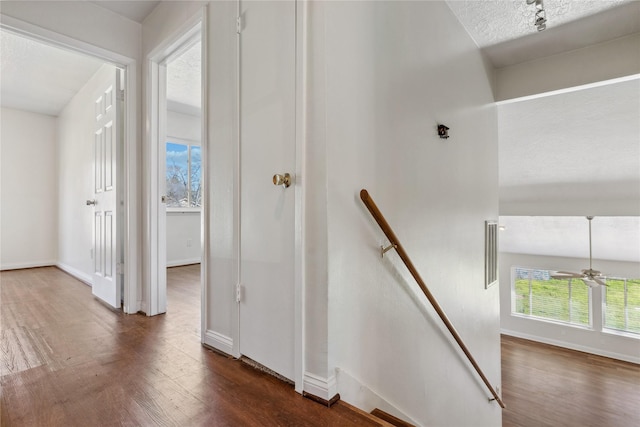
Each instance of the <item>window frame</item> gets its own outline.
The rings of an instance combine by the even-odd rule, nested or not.
[[[582,329],[594,330],[593,313],[594,315],[593,304],[593,289],[588,286],[588,299],[587,303],[588,313],[588,324],[571,322],[572,312],[571,314],[572,280],[568,279],[567,285],[569,312],[569,321],[550,318],[531,314],[532,310],[532,285],[531,283],[534,278],[532,272],[537,270],[550,273],[556,271],[544,268],[537,268],[517,266],[511,266],[510,286],[511,292],[511,300],[510,315],[531,320],[556,324],[564,326]],[[529,314],[516,312],[516,280],[517,270],[527,270],[530,272],[529,277]]]
[[[610,280],[623,282],[624,302],[622,309],[624,314],[624,329],[620,329],[606,325],[607,317],[607,292],[608,288],[603,289],[602,296],[602,328],[603,332],[634,336],[640,338],[640,331],[633,331],[628,329],[629,317],[629,310],[628,281],[637,281],[640,279],[632,279],[612,276],[605,279],[605,281]]]
[[[518,269],[531,271],[535,270],[552,272],[556,269],[525,267],[518,265],[511,265],[510,285],[511,295],[510,314],[511,316],[538,322],[549,323],[561,326],[587,330],[600,333],[625,337],[633,339],[640,340],[640,332],[636,332],[628,329],[619,329],[606,326],[606,287],[588,288],[589,294],[588,304],[589,314],[589,325],[560,320],[522,313],[517,312],[516,293],[516,282]],[[628,290],[625,286],[625,316],[628,316]],[[612,276],[607,278],[609,280],[627,281],[639,279],[620,278]],[[531,283],[530,285],[529,295],[531,299]],[[597,316],[601,318],[595,322]]]

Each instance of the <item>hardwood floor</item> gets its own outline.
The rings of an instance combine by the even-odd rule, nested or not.
[[[1,300],[0,374],[1,378],[0,423],[3,427],[18,426],[352,426],[379,424],[339,403],[328,409],[297,394],[291,386],[240,362],[203,348],[199,341],[199,286],[189,286],[200,266],[169,269],[168,314],[160,316],[126,315],[106,307],[91,296],[90,288],[54,267],[0,272]]]
[[[640,366],[633,364],[503,335],[502,340],[502,371],[503,399],[508,408],[503,412],[503,427],[553,427],[564,426],[623,427],[640,426]]]
[[[200,310],[199,265],[168,269],[168,314],[160,316],[125,315],[102,304],[91,296],[90,288],[54,267],[0,272],[0,426],[17,426],[376,426],[377,422],[339,403],[328,409],[297,394],[291,386],[235,360],[202,347],[199,342]],[[640,425],[640,366],[504,336],[502,340],[502,371],[503,395],[507,408],[503,413],[503,427],[577,426],[623,427]]]

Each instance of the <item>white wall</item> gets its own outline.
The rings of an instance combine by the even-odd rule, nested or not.
[[[599,288],[592,292],[594,310],[592,315],[593,319],[594,329],[588,329],[570,326],[557,323],[534,320],[511,315],[511,267],[519,267],[567,271],[579,271],[588,265],[588,259],[542,256],[508,253],[500,253],[500,294],[501,328],[503,333],[568,348],[633,362],[640,363],[640,338],[635,338],[600,331],[602,307],[602,292]],[[594,267],[610,276],[633,278],[640,278],[640,263],[599,260],[593,260]]]
[[[175,211],[167,213],[167,267],[171,267],[196,263],[200,263],[201,258],[200,212],[195,211],[185,211],[179,212]]]
[[[166,224],[167,228],[166,242],[167,246],[167,267],[198,263],[201,259],[201,215],[199,211],[185,211],[181,212],[171,209],[167,214]],[[200,145],[201,133],[201,117],[171,111],[167,111],[167,134],[170,138],[175,137],[195,145]]]
[[[166,131],[168,136],[182,139],[192,141],[198,145],[200,144],[201,134],[201,117],[169,110],[167,113],[167,129]]]
[[[397,410],[421,425],[492,426],[501,425],[501,408],[487,401],[489,394],[413,281],[394,252],[380,259],[379,245],[387,242],[359,199],[359,190],[366,187],[393,227],[418,268],[494,386],[501,385],[498,286],[484,289],[484,220],[498,219],[497,122],[490,84],[480,52],[444,2],[328,2],[312,5],[310,40],[309,146],[313,153],[326,151],[326,171],[306,177],[306,193],[327,194],[328,318],[329,372],[338,368],[338,391],[344,400],[368,410],[382,401],[383,408]],[[439,139],[435,128],[439,122],[451,127],[449,140]],[[322,271],[307,254],[307,266]],[[318,284],[307,283],[307,291]],[[321,214],[314,221],[322,222]]]
[[[57,229],[58,213],[58,192],[56,183],[58,169],[56,159],[56,117],[12,109],[2,108],[0,118],[0,171],[1,175],[0,206],[0,269],[23,268],[55,264],[57,256],[58,233]]]
[[[94,199],[93,182],[93,136],[95,132],[95,116],[94,109],[95,99],[113,79],[116,69],[113,65],[105,64],[95,73],[72,99],[58,116],[58,154],[59,172],[57,180],[59,191],[59,228],[58,265],[65,270],[88,283],[92,283],[92,265],[93,231],[92,226],[93,208],[86,205],[86,200]]]

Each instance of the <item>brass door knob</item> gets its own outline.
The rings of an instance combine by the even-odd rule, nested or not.
[[[288,172],[283,175],[279,174],[274,175],[273,178],[273,184],[278,186],[282,186],[286,188],[290,186],[292,181],[291,176]]]

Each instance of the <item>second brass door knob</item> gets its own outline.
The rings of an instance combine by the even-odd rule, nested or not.
[[[273,176],[273,184],[278,186],[282,186],[286,188],[290,186],[291,184],[291,176],[288,172],[284,174],[277,174]]]

